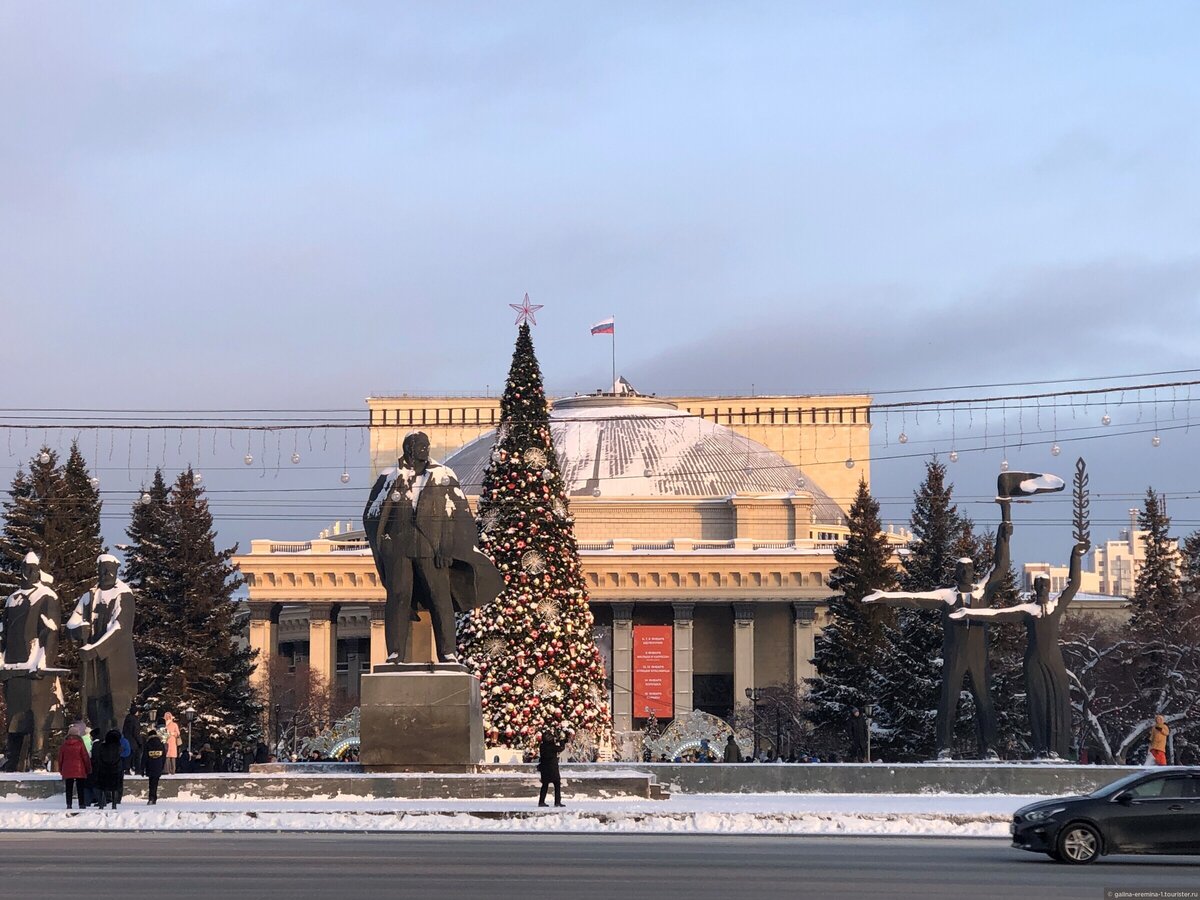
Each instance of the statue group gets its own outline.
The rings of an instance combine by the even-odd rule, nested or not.
[[[862,602],[940,611],[943,636],[941,685],[935,725],[938,760],[951,760],[954,723],[965,676],[974,702],[979,757],[998,760],[996,715],[990,692],[991,677],[987,653],[989,623],[1025,624],[1027,637],[1023,671],[1033,753],[1038,759],[1059,760],[1070,755],[1071,713],[1068,678],[1059,643],[1060,622],[1080,586],[1082,559],[1089,549],[1085,468],[1081,459],[1077,465],[1075,543],[1071,551],[1068,583],[1060,593],[1051,594],[1048,578],[1037,577],[1032,594],[1022,595],[1020,603],[1007,607],[992,607],[1010,568],[1010,543],[1013,532],[1011,506],[1015,499],[1064,490],[1065,483],[1056,476],[1014,472],[999,475],[996,501],[1002,508],[991,569],[987,577],[976,583],[973,560],[966,558],[957,560],[955,586],[926,592],[873,592]]]
[[[42,570],[40,557],[31,551],[23,559],[20,586],[5,599],[0,615],[0,677],[3,681],[8,720],[4,770],[15,771],[25,762],[30,768],[41,763],[50,732],[63,727],[67,714],[61,679],[69,670],[59,667],[61,605],[50,575]],[[97,584],[79,598],[66,626],[67,636],[79,643],[81,706],[84,719],[103,733],[119,727],[117,718],[129,710],[137,693],[138,675],[133,641],[134,599],[131,589],[118,578],[119,559],[105,553],[97,559]]]

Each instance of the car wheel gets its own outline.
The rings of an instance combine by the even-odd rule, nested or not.
[[[1082,823],[1073,823],[1060,830],[1056,848],[1058,860],[1070,864],[1089,864],[1099,857],[1101,845],[1099,833],[1092,826]]]

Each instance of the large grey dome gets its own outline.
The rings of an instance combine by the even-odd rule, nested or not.
[[[658,497],[721,497],[737,494],[786,494],[799,491],[813,494],[815,512],[822,522],[836,521],[842,510],[797,467],[779,454],[729,428],[680,410],[669,402],[638,396],[591,395],[557,401],[551,410],[551,429],[560,467],[570,495],[609,498]],[[494,430],[466,444],[445,460],[468,493],[478,495],[496,438]]]

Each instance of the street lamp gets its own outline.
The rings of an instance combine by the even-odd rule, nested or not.
[[[753,752],[755,760],[757,761],[759,753],[758,714],[758,705],[760,701],[764,696],[758,688],[747,687],[745,690],[745,696],[752,702],[753,708]]]
[[[184,713],[188,722],[188,743],[187,747],[190,759],[192,752],[192,736],[193,722],[196,715],[196,710],[189,704]]]

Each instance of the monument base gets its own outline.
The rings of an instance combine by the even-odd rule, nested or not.
[[[484,740],[479,682],[477,678],[454,667],[442,667],[422,665],[418,670],[377,667],[374,673],[361,678],[360,713],[360,763],[367,772],[410,771],[445,772],[471,772],[484,761]]]

